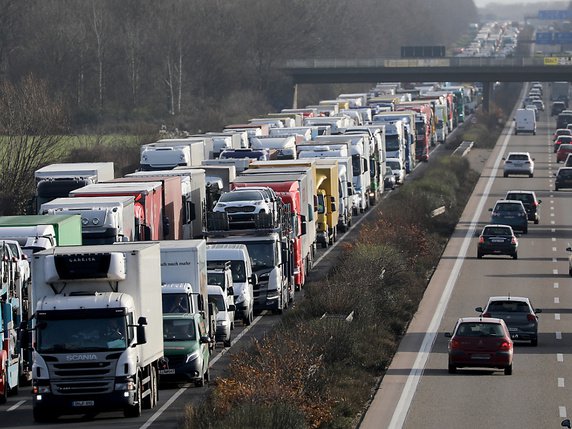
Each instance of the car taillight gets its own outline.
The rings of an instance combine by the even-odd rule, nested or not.
[[[453,339],[452,339],[450,343],[450,348],[453,349],[459,348],[461,344],[459,340]]]
[[[527,316],[527,320],[532,322],[536,321],[536,316],[532,314],[528,314]]]
[[[511,244],[516,245],[517,243],[516,237],[513,236],[511,239]]]
[[[486,312],[488,313],[484,313],[483,312],[482,317],[491,317],[490,314],[491,313]]]
[[[533,206],[537,207],[539,204],[536,200],[533,204]]]
[[[485,240],[483,236],[480,236],[479,239],[479,243],[482,244],[486,241]]]
[[[504,351],[508,351],[512,349],[512,344],[508,341],[505,340],[500,344],[499,349]]]

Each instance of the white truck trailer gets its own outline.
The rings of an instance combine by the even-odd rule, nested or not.
[[[134,242],[135,235],[134,196],[115,196],[113,197],[93,197],[59,198],[43,204],[40,209],[40,214],[56,215],[61,214],[80,214],[82,219],[82,243],[85,245],[112,244],[116,242]]]
[[[36,170],[35,174],[36,184],[35,208],[38,213],[41,205],[58,197],[68,197],[70,191],[94,183],[111,180],[114,178],[114,164],[111,162],[95,162],[93,163],[63,163],[51,164]]]
[[[158,397],[158,364],[163,355],[163,340],[160,265],[160,249],[158,243],[119,243],[114,245],[59,247],[34,254],[31,295],[33,376],[32,381],[33,413],[35,421],[45,421],[63,414],[88,414],[100,411],[122,410],[126,417],[140,417],[142,408],[149,409],[155,407]]]
[[[206,147],[204,139],[198,139],[163,139],[156,142],[141,146],[141,151],[140,166],[141,170],[146,171],[172,169],[178,166],[193,166],[200,165],[205,158]]]

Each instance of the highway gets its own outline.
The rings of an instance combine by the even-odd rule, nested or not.
[[[559,168],[552,147],[551,136],[555,128],[555,118],[550,118],[548,108],[540,116],[536,135],[514,135],[513,123],[509,122],[491,154],[454,234],[444,253],[417,313],[360,427],[365,428],[393,428],[518,427],[537,428],[560,427],[560,421],[572,411],[572,358],[570,354],[572,343],[572,291],[565,248],[572,239],[572,227],[569,214],[572,209],[572,194],[569,190],[554,191],[554,174]],[[489,296],[508,294],[530,297],[535,308],[541,308],[538,347],[520,343],[515,344],[514,371],[512,376],[486,370],[461,370],[456,374],[447,374],[447,339],[443,333],[452,331],[458,317],[479,315],[473,308],[486,305]],[[519,260],[495,256],[476,259],[477,234],[490,219],[489,209],[510,190],[534,190],[542,201],[539,225],[529,224],[529,233],[519,237]],[[535,160],[535,174],[533,178],[522,176],[502,177],[502,157],[510,151],[529,151]]]

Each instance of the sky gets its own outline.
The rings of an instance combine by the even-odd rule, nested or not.
[[[475,5],[478,7],[482,7],[488,4],[489,3],[512,4],[534,3],[539,3],[539,0],[474,0]],[[540,0],[543,3],[547,3],[547,2]]]

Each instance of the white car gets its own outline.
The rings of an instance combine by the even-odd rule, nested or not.
[[[222,341],[225,347],[231,347],[231,332],[233,324],[235,307],[234,304],[228,304],[228,297],[219,285],[207,285],[209,302],[213,302],[216,306],[218,310],[216,318],[216,329],[215,338],[217,342]]]
[[[405,168],[402,161],[398,158],[387,158],[386,161],[386,165],[391,168],[394,174],[396,183],[398,184],[402,184],[404,180],[405,176]]]
[[[245,189],[243,190],[238,190],[225,193],[220,197],[213,210],[215,212],[225,212],[228,216],[229,224],[256,224],[257,215],[266,213],[272,215],[273,211],[272,205],[267,201],[267,197],[259,190],[251,189]]]
[[[510,152],[507,157],[502,159],[505,161],[503,169],[503,177],[508,177],[509,174],[527,175],[532,178],[534,174],[534,158],[531,157],[529,152]]]

